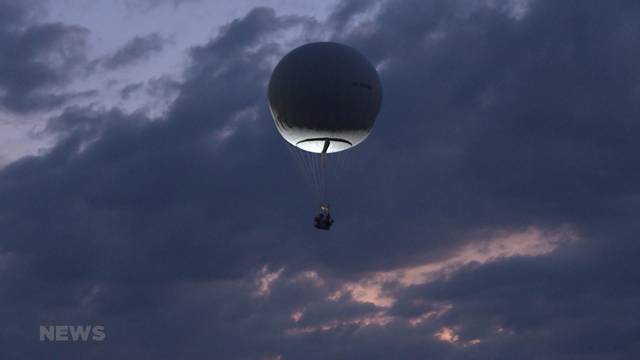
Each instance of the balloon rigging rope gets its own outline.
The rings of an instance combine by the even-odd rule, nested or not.
[[[314,192],[318,192],[318,185],[311,158],[307,155],[308,153],[294,146],[286,145],[292,155],[297,166],[301,172],[302,172],[307,184],[310,182]]]
[[[321,202],[325,201],[324,196],[325,188],[323,167],[322,167],[320,155],[312,154],[314,161],[316,173],[318,179],[320,203]]]
[[[298,150],[289,144],[286,144],[288,150],[297,166],[299,171],[302,172],[303,176],[306,177],[308,176],[305,168],[304,164],[300,158],[299,153],[298,155]]]
[[[327,164],[328,160],[328,155],[325,153],[320,155],[321,169],[322,174],[323,178],[323,194],[324,198],[323,199],[323,203],[327,206],[329,201],[328,198],[328,187],[329,173]]]
[[[315,192],[317,197],[317,195],[320,187],[319,182],[317,170],[314,159],[313,154],[305,151],[304,150],[303,155],[307,162],[309,167],[309,173],[313,182],[314,193]]]
[[[298,151],[301,151],[302,156],[308,167],[308,172],[311,178],[315,193],[316,192],[317,192],[319,187],[315,168],[311,154],[305,151],[301,150]]]
[[[312,171],[311,170],[314,180],[314,182],[317,196],[320,197],[322,196],[321,179],[321,175],[319,169],[317,157],[314,153],[306,152],[305,152],[310,162]]]
[[[329,197],[329,183],[334,183],[330,176],[336,176],[344,166],[344,159],[342,155],[333,154],[330,156],[327,154],[319,154],[308,152],[294,146],[286,145],[292,155],[298,167],[303,173],[306,179],[311,182],[319,201],[324,205],[328,205]],[[331,164],[329,164],[329,157],[331,157]]]

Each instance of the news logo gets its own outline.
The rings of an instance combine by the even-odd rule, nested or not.
[[[98,341],[96,342],[104,341],[106,337],[105,327],[101,325],[41,325],[39,328],[39,341],[58,342],[79,342]]]

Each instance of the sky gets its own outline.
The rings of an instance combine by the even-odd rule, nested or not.
[[[0,0],[0,359],[201,359],[606,359],[634,359],[640,357],[640,244],[637,240],[640,209],[640,47],[640,2],[633,0],[337,0],[333,1],[79,0]],[[266,86],[273,67],[284,54],[303,43],[329,40],[348,44],[363,53],[378,69],[384,90],[382,111],[368,140],[350,151],[344,177],[336,186],[332,209],[336,222],[330,232],[318,232],[310,225],[318,204],[273,123],[266,102]],[[103,341],[40,341],[40,326],[103,326]]]

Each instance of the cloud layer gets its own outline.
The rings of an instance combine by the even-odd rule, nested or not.
[[[59,106],[72,99],[93,94],[79,94],[60,92],[60,87],[65,85],[71,80],[73,71],[78,71],[85,60],[85,53],[87,29],[60,23],[39,23],[34,21],[35,15],[33,9],[38,7],[37,2],[32,1],[20,2],[2,0],[0,4],[0,71],[0,109],[21,113],[49,109]]]
[[[400,0],[346,3],[324,22],[307,16],[281,15],[268,8],[258,8],[228,24],[209,42],[193,47],[177,96],[166,115],[158,119],[114,109],[70,106],[50,121],[46,130],[60,140],[46,155],[24,158],[0,170],[0,316],[0,348],[8,358],[27,359],[55,355],[72,359],[96,358],[337,359],[493,358],[500,359],[629,359],[640,353],[640,327],[634,316],[640,303],[637,233],[638,193],[638,88],[640,54],[633,42],[640,34],[638,1],[490,1]],[[315,205],[275,129],[265,106],[265,86],[275,61],[296,44],[328,37],[360,49],[380,70],[385,93],[384,108],[371,138],[348,157],[349,169],[335,191],[335,231],[319,235],[310,225]],[[108,340],[102,343],[70,344],[38,342],[38,326],[44,324],[104,324]],[[28,100],[31,92],[60,80],[39,80],[26,90],[0,75],[5,99]],[[52,41],[35,47],[34,54],[59,50],[57,43],[81,30],[57,23]],[[0,29],[2,39],[28,38],[29,30]],[[50,63],[44,63],[42,73],[57,73]],[[8,100],[14,110],[27,111]]]
[[[147,59],[156,53],[162,51],[167,41],[158,34],[149,34],[144,36],[137,36],[130,40],[112,54],[98,61],[106,70],[113,70],[145,60]]]

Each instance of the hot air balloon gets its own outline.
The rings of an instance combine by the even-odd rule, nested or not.
[[[332,42],[315,42],[298,47],[283,57],[273,71],[268,87],[268,102],[273,119],[280,134],[295,150],[301,160],[307,164],[315,180],[321,199],[321,212],[315,219],[316,228],[328,230],[333,221],[329,212],[329,201],[327,193],[326,170],[332,154],[348,150],[363,142],[371,131],[381,106],[382,96],[381,82],[376,70],[362,54],[349,46]]]

